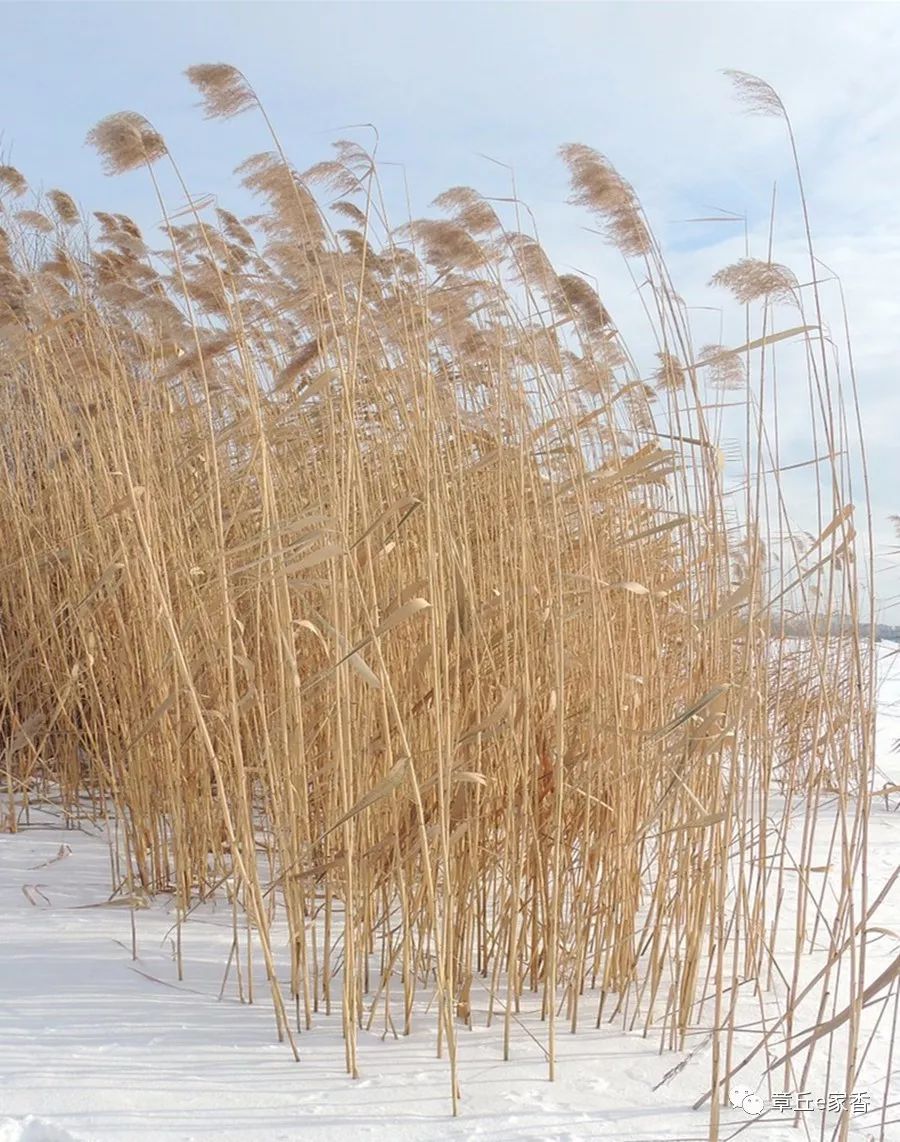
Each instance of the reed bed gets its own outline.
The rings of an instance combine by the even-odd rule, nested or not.
[[[564,146],[574,209],[621,252],[645,302],[658,367],[642,376],[591,283],[553,268],[513,195],[500,204],[460,186],[439,196],[435,218],[389,221],[373,156],[347,140],[311,171],[295,172],[248,81],[226,64],[189,69],[209,116],[257,115],[270,147],[239,168],[261,211],[250,220],[191,196],[160,133],[136,113],[113,114],[89,133],[109,173],[142,168],[165,222],[161,251],[122,213],[85,217],[65,192],[33,193],[16,170],[4,166],[0,258],[0,563],[0,705],[6,828],[18,828],[36,798],[59,796],[68,815],[111,820],[115,890],[135,896],[171,891],[177,904],[179,970],[192,907],[229,887],[234,909],[234,964],[246,999],[256,960],[266,965],[278,1035],[295,1051],[318,1010],[342,1018],[348,1073],[355,1075],[359,1027],[406,1033],[429,995],[456,1110],[458,1036],[471,1017],[473,982],[487,988],[508,1056],[522,996],[542,995],[551,1078],[556,1034],[582,1017],[619,1019],[680,1050],[703,1019],[713,1028],[710,1138],[740,1054],[734,1035],[736,980],[796,982],[812,919],[799,910],[794,962],[776,961],[771,939],[780,906],[777,828],[802,796],[812,839],[820,797],[837,795],[842,878],[828,941],[847,971],[849,1015],[818,1049],[845,1033],[846,1086],[852,1088],[863,985],[865,828],[871,767],[872,685],[867,646],[825,629],[799,644],[776,638],[783,611],[859,620],[855,519],[848,450],[855,438],[855,379],[838,369],[811,244],[812,283],[750,255],[716,276],[748,314],[745,345],[697,349],[655,237],[631,187],[591,148]],[[774,359],[788,315],[789,340],[804,347],[819,527],[774,581],[769,554],[792,509],[780,492]],[[743,432],[744,484],[728,485],[720,434],[727,405],[738,405]],[[736,76],[739,91],[760,110],[787,118],[775,93],[758,79]],[[162,171],[190,203],[173,214],[160,188]],[[270,934],[277,915],[289,930],[289,965]],[[832,994],[832,965],[814,995]]]

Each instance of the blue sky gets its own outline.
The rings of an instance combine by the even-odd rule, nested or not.
[[[604,300],[633,347],[646,338],[637,299],[617,257],[581,228],[585,220],[566,205],[565,174],[554,153],[561,142],[580,141],[598,147],[634,184],[667,251],[676,285],[691,306],[718,306],[725,298],[705,284],[713,272],[743,252],[739,227],[683,224],[713,207],[747,214],[755,251],[763,254],[772,185],[779,184],[776,258],[803,270],[801,235],[784,129],[777,121],[741,116],[720,69],[733,68],[758,74],[776,86],[792,117],[804,168],[819,256],[841,275],[847,297],[875,482],[874,504],[884,618],[900,622],[900,581],[889,514],[900,510],[900,88],[895,79],[900,49],[900,7],[892,4],[744,3],[55,3],[3,3],[4,62],[0,74],[0,150],[38,187],[61,186],[89,209],[123,209],[145,223],[155,217],[147,185],[139,174],[108,181],[83,140],[92,123],[114,110],[140,110],[162,132],[197,195],[216,190],[224,205],[239,203],[231,170],[239,161],[267,144],[253,119],[205,124],[181,71],[191,63],[225,61],[242,68],[262,96],[298,168],[325,158],[335,137],[371,138],[348,124],[376,123],[382,160],[403,165],[416,212],[449,185],[469,184],[489,194],[508,194],[510,176],[484,154],[514,167],[520,194],[534,210],[541,237],[560,268],[576,267],[597,275]],[[697,344],[716,339],[718,316],[698,310]],[[401,166],[383,172],[389,197],[402,202]],[[799,398],[792,414],[801,429],[804,406]],[[836,297],[829,296],[828,315],[837,323]]]

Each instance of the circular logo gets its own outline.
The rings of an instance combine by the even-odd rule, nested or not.
[[[743,1109],[743,1104],[745,1099],[754,1093],[751,1087],[745,1086],[734,1086],[729,1093],[729,1102],[733,1109]]]
[[[756,1116],[763,1112],[765,1104],[763,1098],[747,1086],[735,1086],[729,1092],[729,1102],[733,1109],[740,1109],[749,1115]]]
[[[764,1110],[764,1100],[755,1092],[748,1095],[744,1100],[742,1104],[742,1108],[748,1115],[755,1116],[759,1115]]]

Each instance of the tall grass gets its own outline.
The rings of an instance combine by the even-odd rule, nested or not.
[[[162,137],[138,114],[111,115],[89,135],[110,173],[142,168],[165,220],[167,249],[154,251],[129,217],[99,212],[90,228],[68,194],[31,195],[18,171],[2,168],[0,597],[6,822],[15,829],[36,799],[57,795],[70,816],[110,817],[117,832],[114,877],[121,891],[175,894],[179,956],[191,906],[231,885],[235,915],[233,959],[244,998],[250,998],[255,958],[264,960],[279,1035],[294,1048],[316,1011],[340,1011],[351,1075],[359,1027],[409,1032],[420,996],[432,994],[455,1110],[458,1037],[482,994],[509,1050],[518,1005],[528,991],[542,995],[552,1078],[557,1027],[616,1017],[680,1050],[698,1021],[713,1025],[711,1138],[717,1135],[720,1097],[740,1063],[734,1033],[738,982],[788,980],[787,1049],[804,948],[822,908],[810,887],[797,916],[794,965],[774,958],[789,809],[802,796],[810,846],[817,826],[835,829],[843,875],[828,938],[834,961],[816,985],[824,1003],[839,964],[849,963],[848,1090],[865,981],[858,875],[864,861],[873,710],[865,646],[822,629],[801,647],[772,637],[787,603],[812,615],[860,617],[849,451],[855,413],[853,377],[838,376],[817,285],[804,284],[769,258],[741,260],[716,277],[748,310],[745,346],[697,350],[656,240],[632,190],[599,154],[579,144],[563,148],[574,202],[622,253],[644,297],[660,366],[641,377],[598,295],[583,277],[556,272],[514,202],[502,207],[461,186],[437,199],[443,216],[391,226],[372,156],[350,141],[302,176],[292,168],[251,87],[232,67],[210,64],[189,70],[210,115],[258,114],[272,147],[239,168],[263,212],[247,221],[207,201],[170,214],[156,172],[182,180]],[[770,552],[791,514],[779,481],[775,352],[791,305],[793,340],[805,345],[820,530],[774,582]],[[744,408],[745,488],[728,490],[718,432],[728,402]],[[740,76],[741,90],[784,115],[771,88]],[[289,973],[270,933],[278,915],[290,929]],[[823,795],[837,795],[837,817],[817,820]]]

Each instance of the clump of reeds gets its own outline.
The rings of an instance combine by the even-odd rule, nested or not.
[[[729,985],[740,975],[763,981],[773,964],[767,936],[777,918],[763,870],[774,792],[837,788],[846,820],[858,811],[849,793],[866,785],[870,706],[857,642],[815,639],[800,670],[772,646],[772,581],[767,569],[774,442],[737,497],[726,491],[713,384],[742,391],[748,444],[763,438],[775,304],[805,305],[805,286],[771,261],[744,260],[718,276],[764,323],[751,345],[694,352],[683,310],[635,193],[602,156],[582,145],[563,148],[575,200],[639,269],[658,346],[658,369],[641,377],[598,294],[582,276],[557,273],[532,234],[515,232],[475,190],[456,187],[438,200],[445,216],[390,226],[372,157],[351,142],[306,174],[293,170],[273,131],[270,151],[247,160],[240,173],[264,211],[252,221],[203,204],[167,219],[161,251],[125,215],[99,212],[91,226],[61,190],[23,210],[24,178],[3,167],[3,230],[0,248],[0,551],[0,625],[7,820],[15,828],[23,803],[57,789],[69,814],[115,814],[124,849],[122,881],[175,892],[181,916],[228,881],[267,967],[280,1035],[293,1041],[288,994],[302,1026],[339,1002],[350,1072],[356,1073],[355,1031],[376,1019],[408,1031],[418,994],[436,989],[439,1037],[455,1076],[456,1040],[478,994],[503,1024],[507,1052],[517,1003],[527,990],[543,993],[552,1073],[560,1003],[572,1029],[585,1003],[653,1029],[679,1047],[715,989],[713,1087],[725,1086],[736,1061]],[[820,534],[778,589],[803,609],[814,586],[832,614],[856,615],[857,581],[833,568],[854,553],[843,453],[847,429],[814,316],[793,332],[808,343],[811,412],[826,449]],[[174,164],[162,136],[140,115],[108,117],[89,134],[109,172],[144,168],[156,194],[158,164]],[[189,70],[211,117],[264,112],[243,76],[223,64]],[[289,923],[291,960],[287,977],[268,936],[275,906]],[[849,896],[831,940],[857,939]]]

